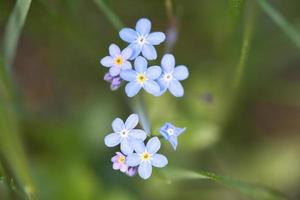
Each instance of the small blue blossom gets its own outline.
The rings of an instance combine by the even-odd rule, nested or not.
[[[161,68],[158,66],[152,66],[148,68],[147,69],[148,62],[147,64],[147,60],[140,56],[136,58],[134,62],[134,66],[135,70],[123,70],[120,75],[122,79],[123,79],[130,82],[125,86],[125,91],[128,97],[132,97],[136,95],[140,90],[142,88],[143,88],[149,93],[157,97],[160,93],[160,87],[157,82],[153,81],[156,79],[161,75]]]
[[[109,70],[111,76],[114,76],[112,77],[119,75],[122,70],[127,70],[132,68],[132,66],[130,62],[127,60],[132,56],[133,50],[130,48],[125,48],[125,49],[121,51],[119,47],[117,45],[113,44],[112,43],[109,47],[109,52],[110,56],[105,56],[105,57],[101,59],[100,63],[105,67],[111,68]]]
[[[157,153],[160,148],[161,144],[158,138],[157,137],[153,137],[148,141],[146,147],[145,144],[140,140],[135,140],[132,144],[136,153],[133,153],[127,156],[126,163],[129,166],[133,167],[138,166],[138,173],[142,179],[147,179],[151,176],[152,172],[152,166],[160,168],[164,167],[168,164],[168,160],[165,156],[161,154],[157,154]]]
[[[105,145],[109,147],[113,147],[119,145],[121,143],[120,148],[122,152],[123,153],[127,155],[132,153],[133,152],[133,148],[131,144],[132,141],[136,140],[140,140],[144,141],[145,140],[147,135],[146,135],[145,131],[144,131],[140,129],[134,129],[137,125],[139,120],[137,114],[131,114],[127,119],[125,123],[119,118],[116,118],[112,123],[112,128],[114,132],[108,135],[104,138]]]
[[[177,144],[178,144],[177,137],[187,129],[185,128],[179,128],[174,126],[173,124],[169,123],[165,123],[165,125],[160,128],[160,132],[163,137],[168,141],[170,142],[174,150],[176,150]]]
[[[168,89],[171,93],[173,95],[176,97],[181,97],[184,95],[184,91],[183,87],[179,81],[180,81],[184,80],[188,78],[189,74],[187,67],[183,65],[178,65],[180,66],[175,67],[175,59],[173,55],[169,54],[165,54],[162,59],[161,64],[163,71],[162,75],[161,76],[158,80],[158,82],[161,88],[161,94],[162,94]]]
[[[157,58],[157,53],[153,45],[158,45],[164,41],[166,37],[164,33],[160,32],[154,32],[150,33],[151,27],[151,21],[145,18],[142,18],[137,21],[136,25],[135,30],[131,28],[123,28],[119,33],[121,39],[128,43],[130,43],[129,47],[133,50],[133,54],[130,59],[135,59],[141,52],[144,57],[149,60],[153,60]]]

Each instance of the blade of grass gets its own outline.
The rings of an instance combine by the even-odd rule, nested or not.
[[[300,32],[293,27],[290,23],[281,16],[279,12],[272,7],[266,0],[257,0],[258,5],[260,6],[262,10],[268,14],[269,16],[282,30],[294,43],[300,50]]]
[[[249,10],[248,15],[246,16],[244,32],[242,44],[240,58],[237,67],[234,80],[234,88],[237,89],[240,87],[243,76],[248,59],[249,55],[251,39],[252,39],[253,32],[254,28],[254,24],[256,15],[256,9],[255,11],[252,4],[250,4],[248,5],[252,7]]]
[[[230,8],[230,12],[233,17],[237,19],[239,19],[242,12],[242,9],[244,4],[244,0],[230,0],[229,3]]]
[[[5,31],[3,45],[4,43],[4,65],[7,71],[10,73],[13,62],[16,52],[17,46],[21,32],[25,22],[27,14],[29,10],[31,4],[31,0],[17,0],[17,1],[11,14],[8,21]]]
[[[105,0],[94,0],[95,3],[107,18],[117,31],[118,30],[119,30],[124,27],[124,25],[120,19],[113,11],[104,1]]]
[[[31,176],[29,172],[28,162],[19,136],[17,118],[14,103],[12,96],[11,88],[10,83],[8,77],[5,72],[1,58],[0,59],[0,160],[2,165],[3,171],[7,185],[12,186],[11,183],[12,182],[16,183],[18,191],[13,187],[9,187],[13,195],[17,193],[22,193],[26,198],[31,200],[36,199],[35,188]]]
[[[276,191],[266,187],[252,184],[237,180],[234,179],[229,177],[217,175],[213,173],[207,172],[198,172],[190,171],[185,169],[177,168],[169,168],[162,171],[164,175],[168,180],[168,182],[176,181],[189,180],[206,179],[218,183],[236,190],[255,199],[268,200],[282,200],[287,199],[284,195]]]

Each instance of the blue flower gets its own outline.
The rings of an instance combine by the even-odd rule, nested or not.
[[[140,140],[144,141],[145,140],[147,135],[146,134],[143,130],[138,129],[134,129],[137,125],[139,120],[137,114],[131,114],[127,119],[125,123],[119,118],[117,118],[112,122],[112,126],[114,133],[112,133],[108,135],[104,138],[105,145],[109,147],[113,147],[118,145],[121,144],[120,148],[123,153],[127,155],[133,152],[133,148],[131,144],[132,141],[136,140]]]
[[[165,125],[160,128],[160,132],[163,137],[168,141],[170,142],[174,150],[176,150],[177,144],[178,144],[177,137],[187,129],[185,128],[179,128],[174,126],[173,124],[169,123],[165,123]]]
[[[131,63],[128,61],[127,60],[132,56],[133,50],[130,48],[125,48],[125,49],[121,51],[119,47],[117,45],[113,44],[112,43],[109,47],[109,52],[110,56],[107,56],[101,59],[100,63],[104,66],[110,68],[109,71],[111,76],[116,76],[120,74],[120,71],[125,70],[131,69],[132,67]]]
[[[136,153],[131,154],[127,156],[126,163],[129,166],[133,167],[138,166],[138,173],[142,179],[147,179],[151,176],[152,172],[152,166],[160,168],[164,167],[168,164],[168,160],[167,159],[164,155],[158,154],[157,153],[160,148],[161,144],[158,138],[157,137],[153,137],[148,141],[146,147],[144,144],[141,140],[135,140],[132,144]]]
[[[122,79],[123,79],[130,82],[125,86],[125,91],[128,97],[132,97],[136,95],[140,90],[142,88],[143,88],[149,93],[157,97],[160,93],[160,87],[157,82],[153,81],[156,79],[161,75],[161,68],[158,66],[152,66],[148,68],[147,69],[148,62],[147,64],[147,60],[140,56],[136,58],[134,62],[134,66],[135,70],[126,70],[122,71],[120,75]]]
[[[161,88],[161,94],[162,94],[168,89],[171,93],[173,95],[176,97],[182,97],[184,94],[184,90],[180,82],[178,81],[186,80],[189,75],[189,73],[187,67],[183,65],[178,65],[180,66],[175,67],[175,59],[173,55],[169,54],[165,54],[162,59],[161,64],[163,71],[162,75],[161,76],[158,80],[158,82]]]
[[[130,43],[129,47],[133,49],[133,54],[131,58],[131,59],[135,59],[142,51],[142,55],[149,60],[153,60],[157,58],[157,54],[155,49],[153,45],[158,45],[164,41],[166,37],[164,33],[160,32],[154,32],[150,33],[151,27],[151,21],[145,18],[141,18],[143,19],[139,19],[134,30],[131,28],[123,28],[119,33],[121,39],[128,43]]]

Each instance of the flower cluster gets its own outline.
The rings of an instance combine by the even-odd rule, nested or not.
[[[115,44],[109,45],[109,55],[101,59],[100,63],[105,67],[109,68],[109,72],[105,73],[104,80],[111,83],[111,90],[115,90],[119,88],[124,80],[128,82],[125,88],[125,91],[128,97],[133,97],[142,89],[155,96],[159,96],[168,90],[174,97],[180,97],[184,95],[184,90],[180,82],[188,78],[189,74],[187,67],[183,65],[175,66],[175,57],[171,54],[165,54],[162,58],[160,65],[148,66],[148,60],[154,60],[158,57],[154,46],[162,43],[165,39],[165,34],[161,32],[156,32],[150,33],[151,27],[151,22],[144,18],[139,20],[136,25],[135,30],[130,28],[123,28],[119,33],[121,39],[130,44],[126,48],[122,50]],[[113,147],[120,146],[120,148],[111,159],[113,169],[118,170],[129,176],[133,176],[138,173],[141,178],[148,179],[152,173],[152,167],[163,168],[168,164],[168,159],[163,155],[158,153],[161,147],[161,143],[158,137],[152,137],[146,134],[144,130],[136,128],[139,122],[139,118],[137,114],[132,114],[124,121],[119,118],[114,119],[112,123],[113,132],[104,137],[104,142],[107,147]],[[178,144],[178,136],[184,132],[186,128],[179,128],[167,122],[160,129],[161,136],[171,144],[175,151]],[[131,61],[133,61],[133,68],[131,62]]]
[[[125,88],[125,91],[128,97],[134,97],[142,88],[147,92],[155,96],[160,96],[168,90],[176,97],[182,97],[184,93],[183,85],[179,82],[188,78],[189,74],[187,67],[183,65],[175,66],[175,57],[171,54],[164,54],[159,67],[158,65],[148,67],[148,63],[147,60],[153,60],[157,59],[157,53],[154,46],[162,43],[166,38],[164,33],[160,32],[151,32],[151,21],[143,17],[136,22],[135,30],[131,28],[123,28],[119,33],[120,38],[129,44],[126,48],[122,50],[115,44],[111,44],[109,47],[109,55],[101,59],[100,63],[105,67],[109,68],[109,72],[105,74],[104,80],[108,81],[111,85],[111,90],[115,90],[119,88],[124,80],[128,82]],[[131,60],[134,63],[132,68]]]
[[[165,167],[168,163],[167,158],[163,155],[157,153],[161,146],[160,140],[156,137],[149,138],[145,146],[144,142],[146,139],[147,135],[144,130],[134,128],[138,125],[139,119],[137,114],[131,114],[124,123],[120,118],[116,118],[112,123],[112,128],[114,132],[109,134],[104,138],[104,142],[107,147],[114,147],[120,145],[121,152],[116,152],[116,154],[111,160],[113,164],[113,170],[119,170],[129,176],[134,176],[138,172],[141,178],[147,179],[151,176],[152,172],[152,166],[159,168]],[[161,133],[173,146],[176,150],[177,142],[177,136],[185,130],[185,128],[181,129],[176,127],[169,123],[166,123],[161,129]],[[176,144],[172,142],[176,140]]]

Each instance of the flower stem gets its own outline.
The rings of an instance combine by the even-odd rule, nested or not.
[[[145,103],[144,98],[145,97],[141,94],[136,97],[129,102],[130,106],[133,111],[134,112],[138,114],[140,123],[143,129],[144,129],[148,136],[152,135],[151,134],[150,125],[147,115]]]

